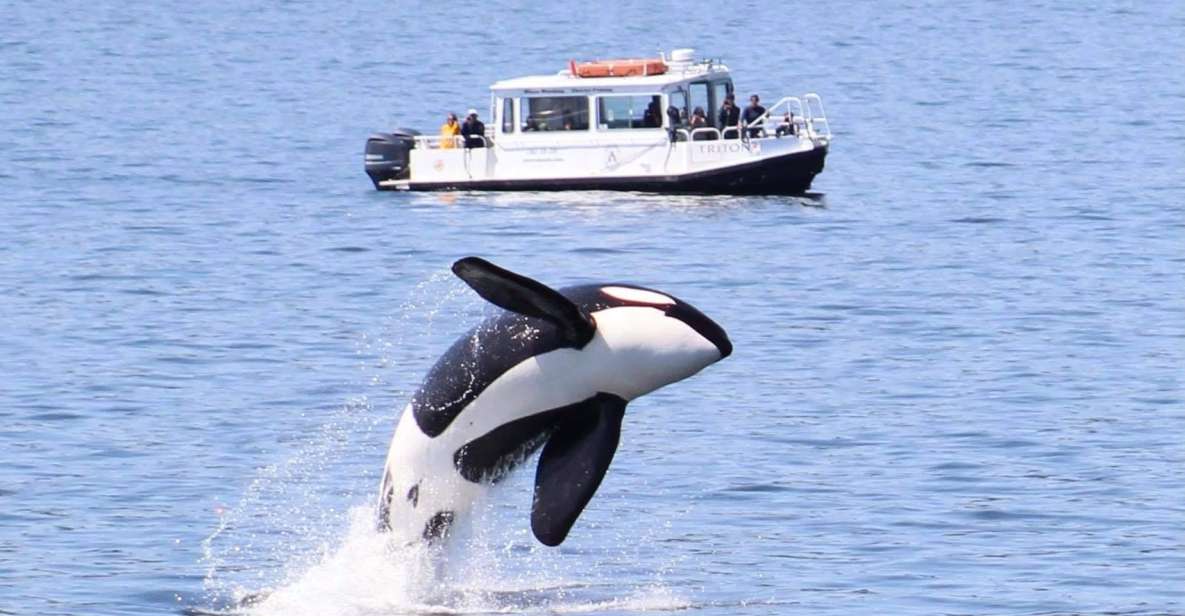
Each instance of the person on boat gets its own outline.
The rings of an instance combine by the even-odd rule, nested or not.
[[[662,117],[661,106],[659,102],[659,97],[652,97],[652,99],[643,115],[643,127],[652,128],[661,127],[662,121]]]
[[[451,149],[456,147],[455,137],[461,134],[461,127],[455,114],[451,112],[447,114],[445,123],[440,127],[440,147],[443,149]]]
[[[478,114],[476,109],[472,108],[468,110],[466,119],[460,129],[460,133],[464,140],[464,144],[466,148],[481,148],[485,147],[485,125],[478,118]]]
[[[760,105],[759,96],[755,94],[750,96],[750,104],[743,110],[742,117],[742,121],[746,126],[765,115],[766,109]],[[763,129],[759,127],[749,128],[748,137],[760,137]]]
[[[776,130],[776,137],[781,137],[784,135],[794,136],[796,133],[796,128],[794,116],[792,112],[786,112],[781,123]]]
[[[678,107],[674,105],[669,105],[666,111],[669,122],[668,131],[671,143],[680,140],[680,134],[678,130],[682,125],[682,115]]]
[[[694,130],[702,128],[708,128],[709,126],[704,109],[698,106],[694,108],[689,123],[689,129],[692,133],[692,140],[696,141],[709,140],[713,140],[717,137],[710,131],[706,131],[695,134]]]
[[[739,136],[739,131],[735,128],[738,126],[740,118],[740,110],[735,103],[735,95],[732,93],[728,93],[725,98],[718,115],[718,126],[725,138],[735,138]]]

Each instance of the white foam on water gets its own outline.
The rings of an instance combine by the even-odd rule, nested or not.
[[[378,531],[373,499],[344,511],[311,511],[294,504],[290,507],[263,507],[256,498],[230,516],[222,533],[248,535],[224,546],[207,580],[215,603],[229,614],[257,616],[372,616],[396,614],[487,614],[508,613],[555,614],[663,612],[688,609],[693,606],[662,582],[663,571],[639,575],[636,566],[639,550],[656,550],[654,538],[615,536],[620,543],[602,548],[552,549],[536,543],[529,529],[529,490],[532,483],[530,470],[512,475],[467,516],[459,519],[444,546],[391,545],[390,534]],[[585,531],[596,532],[594,524]]]
[[[346,536],[340,547],[295,576],[293,580],[268,592],[263,599],[248,609],[247,613],[259,615],[341,615],[409,612],[420,613],[436,609],[431,598],[434,574],[433,555],[424,545],[395,549],[389,546],[382,535],[376,531],[373,510],[368,507],[358,507],[350,512],[351,522]]]
[[[374,616],[382,614],[460,614],[523,613],[558,614],[660,612],[689,609],[692,605],[659,583],[638,588],[592,579],[578,579],[589,575],[572,573],[545,549],[514,542],[504,545],[485,544],[481,538],[492,530],[494,535],[506,535],[505,529],[462,529],[458,541],[445,548],[417,544],[392,547],[385,534],[375,530],[374,508],[361,506],[349,511],[350,526],[341,545],[275,588],[238,595],[239,606],[235,613],[263,616]],[[251,597],[261,597],[245,603]]]
[[[406,391],[379,408],[365,395],[356,397],[328,417],[321,429],[289,447],[286,459],[262,467],[234,505],[220,505],[220,524],[204,542],[208,606],[229,614],[303,616],[365,616],[385,614],[596,613],[660,612],[687,609],[691,605],[661,583],[662,571],[640,581],[635,571],[624,581],[620,572],[636,560],[638,550],[653,540],[616,536],[623,543],[619,549],[560,550],[543,547],[531,535],[528,521],[533,463],[527,463],[456,524],[445,546],[392,545],[387,534],[378,531],[374,506],[383,451],[407,395]],[[408,356],[442,345],[430,339],[433,321],[448,317],[451,326],[474,322],[473,308],[484,304],[450,274],[439,274],[418,286],[416,294],[389,319],[382,335],[364,340],[359,354],[380,359],[362,366],[369,373],[364,387],[380,400],[421,377],[426,367],[417,365],[414,375],[399,375],[403,383],[389,383],[387,375]]]

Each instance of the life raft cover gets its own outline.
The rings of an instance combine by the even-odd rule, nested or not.
[[[668,65],[660,58],[597,60],[594,61],[578,62],[574,60],[569,62],[569,70],[573,76],[584,78],[619,77],[659,75],[668,72]]]

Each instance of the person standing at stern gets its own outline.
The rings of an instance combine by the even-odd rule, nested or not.
[[[466,119],[461,127],[460,132],[464,139],[464,144],[466,148],[481,148],[485,147],[485,126],[478,118],[478,111],[472,108],[468,110]]]
[[[461,134],[461,127],[455,114],[451,112],[447,114],[445,123],[440,127],[440,147],[443,149],[451,149],[456,148],[455,137]]]

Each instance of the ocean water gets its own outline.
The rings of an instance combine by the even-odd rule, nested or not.
[[[4,5],[0,35],[0,614],[638,614],[1185,614],[1185,10],[1179,2],[912,2],[568,5],[263,2],[126,4],[102,1]],[[529,533],[531,465],[497,488],[444,549],[390,547],[371,530],[378,477],[399,410],[439,353],[490,309],[447,271],[453,260],[472,253],[557,286],[602,280],[633,281],[686,298],[727,329],[737,350],[725,362],[631,404],[614,466],[566,544],[554,550],[536,544]],[[368,132],[402,125],[433,130],[445,112],[486,107],[490,81],[562,68],[569,58],[643,54],[687,45],[730,63],[742,94],[821,93],[836,134],[827,168],[804,198],[737,198],[598,193],[518,194],[392,194],[372,191],[360,154]]]

